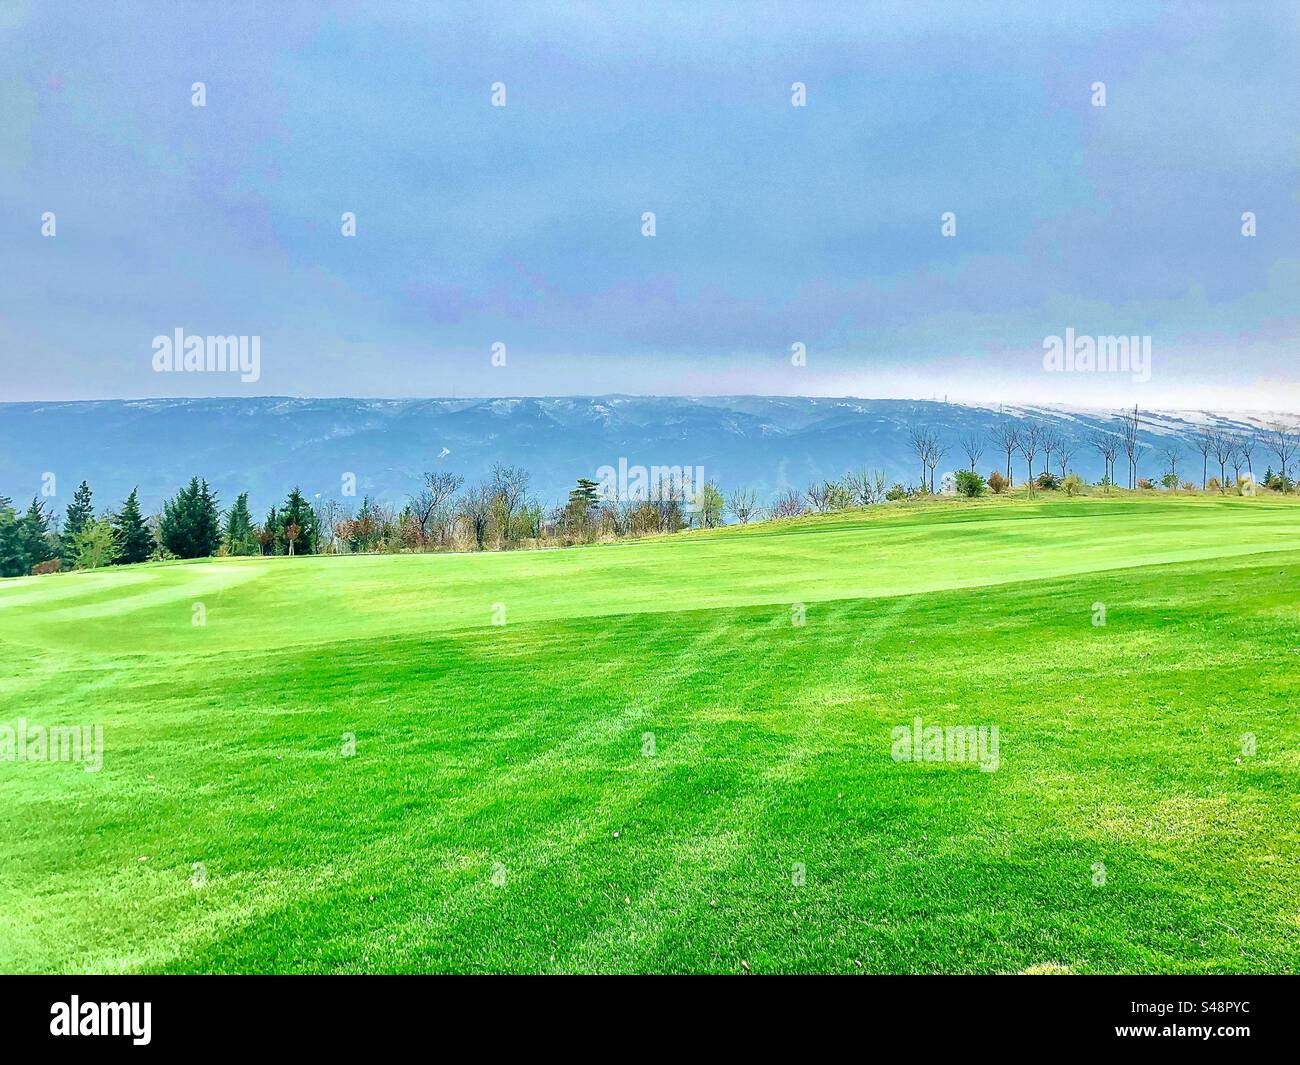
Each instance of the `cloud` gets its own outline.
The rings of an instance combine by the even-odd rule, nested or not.
[[[1200,8],[1095,4],[1071,12],[1008,4],[995,20],[975,5],[747,5],[745,18],[712,6],[474,5],[366,10],[332,5],[259,9],[132,5],[36,8],[0,36],[7,81],[0,85],[0,237],[17,269],[0,296],[0,391],[13,399],[136,396],[215,386],[151,374],[147,340],[166,330],[264,335],[263,389],[297,394],[558,393],[670,390],[720,391],[984,387],[1047,395],[1061,385],[1027,369],[1044,335],[1064,329],[1151,334],[1173,368],[1151,393],[1214,396],[1257,380],[1260,400],[1293,375],[1300,84],[1293,59],[1300,31],[1269,4]],[[788,346],[798,339],[812,354],[803,377],[789,375]],[[39,237],[41,211],[59,212],[59,238]],[[190,84],[208,83],[208,107],[190,106]],[[792,81],[808,85],[808,107],[790,107]],[[490,106],[489,85],[506,82],[508,106]],[[513,353],[505,368],[487,359],[496,340]],[[957,214],[957,237],[940,236],[941,212]],[[1240,236],[1244,210],[1259,217],[1257,237]],[[641,237],[641,212],[656,212],[657,236]],[[340,235],[342,212],[357,214],[357,236]],[[1089,102],[1094,80],[1108,87],[1105,109]]]

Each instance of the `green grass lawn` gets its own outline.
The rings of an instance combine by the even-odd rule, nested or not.
[[[1121,498],[906,507],[555,552],[234,560],[155,565],[0,582],[0,723],[103,725],[103,770],[62,762],[0,761],[0,971],[650,971],[1009,972],[1054,965],[1080,972],[1300,971],[1300,508],[1286,499]],[[921,717],[925,725],[999,727],[998,770],[952,761],[895,762],[892,730]]]

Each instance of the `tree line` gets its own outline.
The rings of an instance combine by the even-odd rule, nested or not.
[[[669,481],[646,498],[606,499],[597,481],[581,478],[564,503],[546,510],[530,491],[531,477],[522,467],[497,463],[486,478],[469,486],[461,475],[445,471],[424,473],[419,490],[400,508],[364,497],[355,510],[333,499],[313,504],[295,487],[257,523],[242,492],[226,510],[206,481],[196,477],[164,503],[160,512],[146,517],[134,488],[119,508],[96,514],[90,486],[83,480],[61,517],[36,496],[21,514],[7,497],[0,496],[0,577],[173,558],[455,550],[495,550],[580,543],[718,527],[729,517],[739,525],[937,494],[936,472],[951,449],[932,426],[907,427],[909,447],[917,462],[918,481],[889,483],[884,470],[860,468],[836,480],[816,480],[803,490],[788,487],[763,506],[754,490],[741,487],[725,495],[713,480],[700,485]],[[1265,488],[1286,493],[1295,488],[1292,472],[1300,435],[1295,425],[1277,421],[1257,431],[1200,430],[1185,440],[1164,436],[1157,481],[1139,474],[1149,444],[1141,438],[1141,413],[1136,409],[1121,414],[1118,428],[1073,437],[1036,418],[999,421],[986,435],[970,434],[957,443],[968,464],[941,488],[966,497],[1014,488],[1017,456],[1023,460],[1025,492],[1062,489],[1072,495],[1085,484],[1070,464],[1083,450],[1095,451],[1105,470],[1097,484],[1107,491],[1117,484],[1117,467],[1123,460],[1126,488],[1195,491],[1178,473],[1182,463],[1202,457],[1201,491],[1240,491],[1243,470]],[[1277,458],[1258,482],[1252,463],[1257,452]],[[984,476],[975,471],[990,450],[1001,467]]]
[[[975,433],[959,441],[970,472],[974,471],[989,445],[1005,464],[1005,472],[995,471],[986,480],[991,486],[1015,484],[1015,456],[1025,461],[1025,484],[1030,492],[1039,483],[1034,474],[1035,460],[1041,456],[1040,474],[1046,472],[1048,481],[1064,480],[1076,455],[1083,451],[1095,452],[1102,461],[1104,473],[1098,484],[1106,488],[1118,485],[1118,466],[1122,456],[1124,464],[1124,486],[1130,489],[1164,487],[1173,490],[1195,490],[1194,482],[1179,477],[1180,464],[1198,454],[1203,458],[1200,490],[1226,492],[1241,485],[1243,468],[1253,481],[1273,491],[1291,492],[1297,483],[1291,476],[1300,439],[1300,430],[1295,424],[1275,420],[1260,430],[1227,431],[1213,428],[1194,432],[1185,440],[1165,435],[1159,454],[1160,465],[1154,479],[1140,476],[1139,467],[1150,445],[1141,438],[1141,412],[1136,408],[1119,413],[1119,429],[1094,429],[1081,436],[1071,436],[1037,418],[1009,419],[994,426],[985,438]],[[935,492],[934,470],[949,450],[934,429],[925,425],[909,428],[909,444],[920,465],[921,490]],[[1254,475],[1253,460],[1257,451],[1275,456],[1280,466],[1276,472],[1270,464],[1261,480]],[[1218,477],[1211,477],[1211,457],[1218,467]],[[1054,460],[1060,477],[1051,474]]]

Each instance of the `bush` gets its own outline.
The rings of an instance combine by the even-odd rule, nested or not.
[[[1072,497],[1080,494],[1084,486],[1084,480],[1075,473],[1070,473],[1061,482],[1061,488],[1065,491],[1066,495]]]
[[[1006,492],[1008,486],[1007,479],[997,471],[992,471],[987,480],[988,486],[994,494],[1001,494]]]
[[[1157,486],[1148,478],[1140,478],[1137,483],[1137,487],[1142,490],[1152,490]]]
[[[1038,487],[1048,490],[1056,490],[1060,488],[1061,484],[1061,479],[1048,471],[1043,471],[1036,480]]]
[[[888,490],[885,495],[886,500],[891,501],[897,501],[907,498],[908,494],[907,490],[900,483],[894,483]]]
[[[955,478],[956,491],[960,495],[973,498],[983,495],[986,487],[986,481],[982,476],[971,470],[961,470],[956,473]]]

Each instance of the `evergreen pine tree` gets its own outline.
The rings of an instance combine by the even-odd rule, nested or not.
[[[224,546],[229,555],[248,555],[257,554],[259,550],[254,534],[253,524],[248,505],[248,493],[241,493],[227,514],[224,529]]]
[[[206,481],[201,481],[195,515],[195,539],[201,551],[200,557],[207,557],[217,553],[222,542],[219,502],[215,493],[211,491]]]
[[[5,497],[0,497],[0,577],[20,576],[31,572],[21,542],[21,532],[16,514]]]
[[[125,564],[147,561],[152,555],[155,547],[154,538],[146,523],[139,506],[137,489],[133,488],[120,511],[112,520],[113,529],[117,544],[117,562]]]
[[[54,555],[49,538],[48,517],[43,506],[35,496],[27,511],[18,522],[20,543],[28,569],[51,559]]]
[[[273,506],[269,511],[263,526],[264,532],[267,538],[265,545],[267,554],[273,555],[279,553],[279,549],[282,539],[282,523],[277,508]]]
[[[352,524],[353,535],[351,539],[351,545],[354,550],[365,551],[370,549],[378,539],[379,533],[379,525],[376,515],[376,510],[367,494],[364,498],[356,519]]]
[[[216,553],[221,541],[218,502],[205,481],[201,481],[196,477],[172,499],[165,502],[159,528],[161,543],[178,558],[195,558],[208,557]]]
[[[578,512],[583,513],[596,505],[598,498],[598,482],[585,478],[580,478],[577,482],[577,487],[569,493],[569,502]]]
[[[65,565],[72,566],[75,561],[74,541],[86,524],[94,519],[92,494],[87,482],[83,481],[75,491],[72,503],[66,508],[66,519],[62,535],[61,556]]]
[[[182,558],[195,557],[193,544],[190,534],[192,503],[192,497],[197,494],[197,477],[186,488],[182,488],[174,497],[165,501],[159,523],[159,537],[162,544],[170,554]]]
[[[319,521],[312,508],[298,488],[294,487],[288,497],[280,517],[280,533],[283,540],[283,530],[291,525],[298,527],[298,535],[293,546],[293,555],[315,553],[319,531]],[[289,546],[285,540],[286,554]]]

